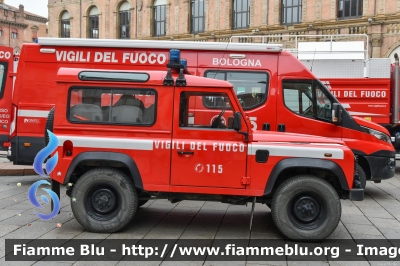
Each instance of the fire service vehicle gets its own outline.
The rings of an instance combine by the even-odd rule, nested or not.
[[[246,115],[233,87],[229,82],[191,75],[185,75],[184,67],[172,57],[168,71],[146,70],[115,70],[60,68],[55,79],[57,83],[53,88],[55,95],[55,105],[48,117],[49,141],[53,141],[52,134],[58,139],[58,163],[50,175],[53,191],[60,194],[60,185],[67,185],[74,217],[89,231],[106,233],[118,231],[130,222],[135,215],[138,208],[152,198],[165,198],[173,203],[183,200],[196,200],[219,201],[232,204],[245,204],[252,201],[253,211],[255,202],[270,204],[274,223],[287,238],[308,241],[324,239],[334,231],[338,224],[341,214],[341,197],[362,201],[364,190],[354,179],[355,161],[353,152],[341,140],[272,131],[253,130],[252,122]],[[195,119],[204,109],[197,110],[193,102],[200,99],[211,104],[217,102],[213,109],[218,114],[212,121]],[[339,119],[337,112],[331,112],[333,119]]]
[[[340,119],[332,120],[332,108],[339,103],[329,90],[315,76],[309,69],[290,53],[282,50],[282,44],[263,44],[161,41],[64,39],[50,38],[39,38],[39,44],[24,44],[21,51],[12,103],[7,100],[7,111],[11,118],[6,121],[10,124],[11,154],[10,159],[16,164],[31,164],[38,151],[44,147],[43,134],[48,113],[56,101],[55,78],[59,67],[69,67],[126,70],[165,70],[170,49],[180,49],[182,58],[187,60],[187,69],[193,75],[229,81],[234,87],[243,109],[249,117],[253,130],[278,131],[322,136],[343,141],[357,155],[357,172],[363,188],[367,180],[380,181],[394,176],[394,150],[387,130],[379,125],[363,119],[351,117],[347,111],[339,105]],[[193,98],[190,104],[197,109],[187,115],[194,122],[204,118],[210,125],[213,117],[218,116],[218,110],[224,103],[216,98],[210,101],[205,98]],[[222,120],[227,123],[228,115],[222,115]]]
[[[362,41],[342,41],[348,35],[318,36],[308,36],[314,38],[328,38],[330,42],[299,42],[295,53],[300,61],[308,67],[321,81],[341,103],[353,117],[357,116],[365,120],[374,122],[386,128],[390,133],[392,143],[396,149],[397,157],[399,157],[400,149],[400,121],[399,117],[400,113],[399,105],[400,89],[399,80],[400,76],[398,55],[397,57],[395,53],[395,64],[391,64],[391,58],[369,58],[369,39],[368,35],[362,34]],[[371,128],[364,128],[365,131],[383,140],[388,141],[387,136],[382,134],[382,131]],[[297,36],[298,39],[303,36]]]
[[[8,150],[9,146],[9,141],[10,123],[12,115],[11,108],[13,89],[13,84],[15,75],[14,62],[14,57],[13,48],[4,46],[0,47],[0,150]]]

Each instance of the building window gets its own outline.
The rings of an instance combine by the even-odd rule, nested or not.
[[[153,36],[164,36],[166,33],[166,0],[155,0],[153,9],[154,13],[153,12],[154,20],[154,29]]]
[[[92,7],[89,13],[89,38],[99,39],[99,11],[97,7]]]
[[[204,32],[204,0],[191,0],[191,33],[197,33]]]
[[[119,38],[122,39],[130,39],[130,4],[126,1],[120,5],[119,12]]]
[[[338,18],[342,19],[353,18],[361,17],[362,15],[362,8],[363,10],[362,4],[363,0],[339,0],[338,3]]]
[[[18,37],[18,31],[14,29],[13,29],[11,33],[11,38],[13,39],[17,39]]]
[[[61,18],[61,38],[70,38],[70,15],[68,11],[64,11]]]
[[[282,19],[281,23],[285,25],[289,25],[301,23],[302,19],[302,0],[282,0]]]
[[[250,0],[233,0],[233,29],[237,29],[248,28],[250,23],[249,24],[250,16],[250,8],[249,6]]]
[[[3,32],[1,26],[0,28],[0,37],[4,36],[3,35]]]

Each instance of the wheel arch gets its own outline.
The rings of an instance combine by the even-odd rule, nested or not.
[[[112,167],[119,168],[130,174],[134,182],[135,187],[143,190],[143,184],[140,173],[136,164],[134,160],[126,154],[113,152],[83,152],[76,156],[71,163],[69,167],[63,185],[69,183],[71,179],[76,172],[80,166],[86,165],[96,164],[93,166],[88,166],[92,168],[97,167]]]
[[[370,180],[371,178],[371,170],[370,165],[366,158],[362,155],[357,155],[357,162],[359,165],[364,171],[366,176],[366,180]]]
[[[340,185],[341,189],[346,190],[350,190],[344,173],[340,166],[334,162],[320,159],[310,158],[289,158],[281,161],[275,165],[269,177],[264,190],[264,195],[269,195],[272,191],[276,187],[285,180],[300,173],[291,173],[297,169],[301,169],[303,171],[316,170],[324,172],[333,174],[337,179]]]

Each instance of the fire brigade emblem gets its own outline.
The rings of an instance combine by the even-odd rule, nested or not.
[[[203,172],[204,168],[204,166],[203,165],[199,163],[200,164],[196,164],[195,167],[195,171],[199,173]]]

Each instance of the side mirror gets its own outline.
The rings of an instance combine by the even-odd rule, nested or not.
[[[333,103],[332,110],[332,122],[336,124],[340,124],[342,120],[342,106],[338,103]]]
[[[233,129],[237,131],[240,131],[242,127],[241,120],[242,122],[242,117],[240,112],[235,112],[234,114],[233,125]]]

